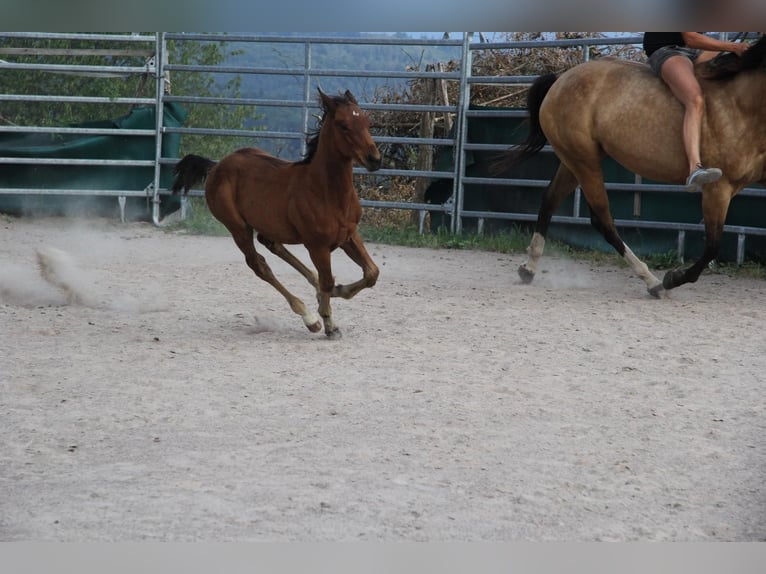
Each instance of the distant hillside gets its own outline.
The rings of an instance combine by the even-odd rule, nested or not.
[[[410,69],[423,69],[427,64],[459,58],[459,51],[456,47],[388,45],[329,44],[311,44],[311,69],[353,71],[383,71],[400,72]],[[304,43],[295,44],[263,42],[265,43],[230,43],[229,49],[238,53],[227,58],[225,65],[281,69],[304,69],[306,54]],[[302,73],[298,75],[268,74],[242,74],[241,97],[276,100],[299,100],[303,98],[304,78]],[[310,88],[313,98],[318,84],[327,94],[351,90],[360,101],[374,101],[379,88],[387,87],[403,91],[407,80],[376,77],[324,77],[312,78]],[[258,118],[245,127],[277,131],[302,132],[302,113],[297,109],[260,106],[257,110]],[[293,157],[300,152],[300,142],[265,140],[256,144],[286,157]],[[329,34],[310,34],[311,37],[354,38],[386,37],[413,38],[405,33],[385,34],[353,33],[333,33]]]

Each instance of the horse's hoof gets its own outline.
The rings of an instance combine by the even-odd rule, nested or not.
[[[310,332],[315,333],[320,331],[322,327],[321,321],[317,320],[315,323],[311,324],[306,324],[306,325]]]
[[[535,274],[526,267],[526,265],[521,265],[518,269],[518,273],[521,280],[523,284],[530,284],[533,279]]]
[[[664,287],[663,287],[662,283],[658,283],[652,287],[648,289],[649,294],[655,298],[659,299],[662,298],[662,295],[664,291]]]
[[[334,328],[331,332],[326,332],[326,336],[330,339],[341,339],[342,337],[342,333],[339,328]]]

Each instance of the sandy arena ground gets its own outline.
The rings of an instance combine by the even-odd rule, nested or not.
[[[309,333],[275,290],[254,277],[229,237],[199,237],[168,233],[148,224],[58,219],[0,218],[0,541],[46,541],[511,541],[743,541],[766,540],[766,307],[766,282],[710,274],[658,301],[624,268],[544,257],[542,272],[531,286],[520,285],[515,270],[525,257],[478,252],[368,246],[382,273],[378,285],[349,301],[332,301],[343,339]],[[309,304],[315,305],[311,287],[294,271],[268,254],[277,275]],[[334,259],[338,281],[357,279],[359,270],[339,252]],[[38,250],[55,263],[50,279],[68,284],[69,293],[45,280],[38,269]]]

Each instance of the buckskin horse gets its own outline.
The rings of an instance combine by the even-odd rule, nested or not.
[[[675,184],[683,184],[688,174],[682,135],[683,108],[668,88],[645,64],[608,57],[580,64],[558,75],[541,75],[530,88],[527,101],[530,130],[526,141],[512,148],[500,163],[506,167],[520,163],[539,152],[548,140],[561,163],[543,196],[534,233],[528,248],[528,261],[518,269],[523,283],[532,282],[544,248],[546,234],[553,215],[563,199],[580,186],[591,213],[591,223],[625,260],[654,297],[660,297],[663,291],[697,280],[706,266],[717,257],[730,200],[746,185],[758,182],[766,183],[766,68],[766,37],[762,36],[741,56],[722,54],[713,60],[695,65],[705,99],[705,108],[701,136],[701,152],[704,165],[720,167],[724,175],[719,181],[704,186],[701,197],[706,239],[702,256],[689,267],[669,270],[661,282],[620,238],[611,215],[601,166],[602,158],[609,156],[631,171],[649,179]]]
[[[339,337],[341,332],[333,320],[330,302],[331,297],[351,298],[364,288],[373,287],[380,271],[367,252],[357,229],[361,214],[360,202],[353,184],[352,169],[355,162],[372,172],[380,168],[381,156],[369,130],[369,120],[350,91],[338,96],[329,96],[318,90],[323,113],[317,131],[310,135],[304,160],[294,162],[281,159],[255,148],[238,149],[217,162],[192,154],[185,156],[176,164],[173,194],[183,189],[186,195],[191,187],[205,179],[205,197],[209,210],[228,230],[254,273],[279,291],[311,332],[317,332],[323,327],[327,337]],[[316,290],[319,316],[307,308],[303,301],[287,290],[276,278],[263,256],[256,252],[253,237],[255,230],[259,242],[302,274]],[[335,285],[331,267],[331,254],[338,246],[362,269],[363,278],[346,285]],[[316,274],[286,248],[284,244],[304,244],[316,269]]]

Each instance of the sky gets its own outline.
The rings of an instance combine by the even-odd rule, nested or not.
[[[3,28],[8,31],[157,31],[247,31],[252,29],[279,31],[406,31],[414,29],[437,31],[458,29],[524,31],[543,30],[564,31],[706,29],[741,29],[766,20],[766,3],[761,0],[420,0],[283,0],[277,2],[259,2],[251,0],[137,0],[130,2],[99,0],[3,0]]]

